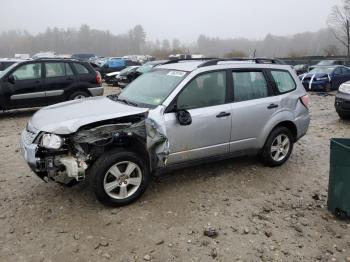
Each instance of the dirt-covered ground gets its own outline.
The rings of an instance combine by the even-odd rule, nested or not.
[[[111,209],[101,205],[89,188],[78,186],[67,188],[54,183],[44,183],[32,173],[22,158],[19,148],[19,136],[27,120],[36,110],[17,110],[0,114],[0,261],[278,261],[350,261],[350,221],[338,219],[328,212],[326,207],[329,164],[329,138],[334,137],[350,137],[350,122],[340,121],[334,109],[334,96],[321,96],[313,94],[311,98],[311,124],[307,135],[296,144],[290,160],[283,167],[271,168],[263,166],[257,158],[240,158],[176,171],[155,179],[142,198],[128,207]],[[109,87],[108,92],[117,90]]]

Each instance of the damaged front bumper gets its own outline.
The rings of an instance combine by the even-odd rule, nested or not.
[[[68,184],[72,182],[72,180],[81,181],[85,179],[85,170],[87,167],[84,161],[79,161],[75,157],[64,155],[52,155],[45,157],[38,157],[38,153],[40,149],[37,143],[38,134],[32,133],[26,130],[24,130],[21,135],[20,143],[23,156],[25,160],[28,164],[32,171],[40,178],[46,182],[48,182],[49,178],[53,180],[64,184]]]
[[[116,147],[127,148],[129,147],[146,157],[151,171],[166,166],[169,153],[169,142],[166,136],[165,125],[161,110],[156,112],[149,112],[120,119],[111,119],[106,122],[83,127],[71,134],[59,135],[64,142],[59,149],[48,149],[41,145],[41,138],[44,133],[37,130],[34,132],[28,131],[28,127],[22,132],[21,139],[21,146],[24,158],[33,172],[46,182],[50,179],[61,183],[68,184],[74,181],[81,181],[85,179],[85,174],[88,168],[103,154]]]

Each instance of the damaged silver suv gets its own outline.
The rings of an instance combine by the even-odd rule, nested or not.
[[[216,59],[197,61],[171,61],[136,79],[119,95],[83,99],[57,104],[41,109],[31,118],[21,136],[21,142],[25,158],[32,170],[45,181],[53,180],[65,184],[89,179],[99,200],[104,204],[116,206],[129,204],[141,196],[147,187],[151,174],[178,167],[243,155],[259,154],[264,162],[270,166],[278,166],[287,161],[297,140],[306,134],[310,121],[308,109],[309,98],[298,78],[289,66],[261,63],[257,59],[246,63]]]

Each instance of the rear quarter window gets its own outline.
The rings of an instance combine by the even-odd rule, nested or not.
[[[289,72],[288,71],[276,70],[271,70],[271,74],[274,81],[279,92],[280,93],[286,93],[292,91],[296,89],[296,84],[293,78]]]
[[[83,65],[78,63],[74,63],[74,66],[78,74],[89,74],[89,70]]]

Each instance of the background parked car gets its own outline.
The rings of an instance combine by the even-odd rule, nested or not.
[[[136,70],[141,66],[131,66],[123,70],[116,76],[115,77],[116,82],[118,86],[122,88],[129,84],[135,78],[133,78],[135,74]]]
[[[324,66],[339,65],[346,65],[346,61],[342,60],[322,60],[316,64],[319,66]]]
[[[105,78],[105,75],[108,73],[121,71],[122,70],[129,66],[140,65],[140,63],[131,60],[127,60],[120,58],[113,58],[109,59],[101,66],[100,71],[102,78]]]
[[[309,65],[305,64],[300,64],[296,65],[293,67],[297,74],[298,75],[300,75],[308,72],[309,70]]]
[[[339,90],[336,95],[335,102],[335,107],[338,114],[340,118],[345,119],[350,119],[350,82],[347,82],[340,85]]]
[[[126,77],[126,80],[125,78],[119,81],[118,84],[119,86],[119,82],[121,86],[124,86],[131,82],[141,75],[145,73],[149,72],[155,67],[159,65],[161,65],[169,61],[170,60],[158,60],[154,61],[151,61],[144,64],[138,68],[137,69],[137,70],[129,72]]]
[[[103,95],[103,88],[100,74],[93,69],[89,63],[75,60],[61,59],[38,59],[36,60],[30,60],[14,64],[0,73],[0,109],[3,110],[17,108],[35,107],[47,105],[69,100],[78,99],[85,97]]]
[[[85,53],[82,53],[78,54],[74,54],[70,57],[76,59],[83,61],[87,61],[92,58],[96,57],[96,55],[94,54]]]
[[[350,69],[344,66],[314,66],[312,70],[309,72],[299,76],[299,77],[303,84],[306,90],[323,91],[337,90],[341,84],[345,82],[350,80]]]
[[[12,65],[19,62],[24,61],[21,59],[17,59],[7,58],[4,58],[0,59],[0,71],[3,71]]]

